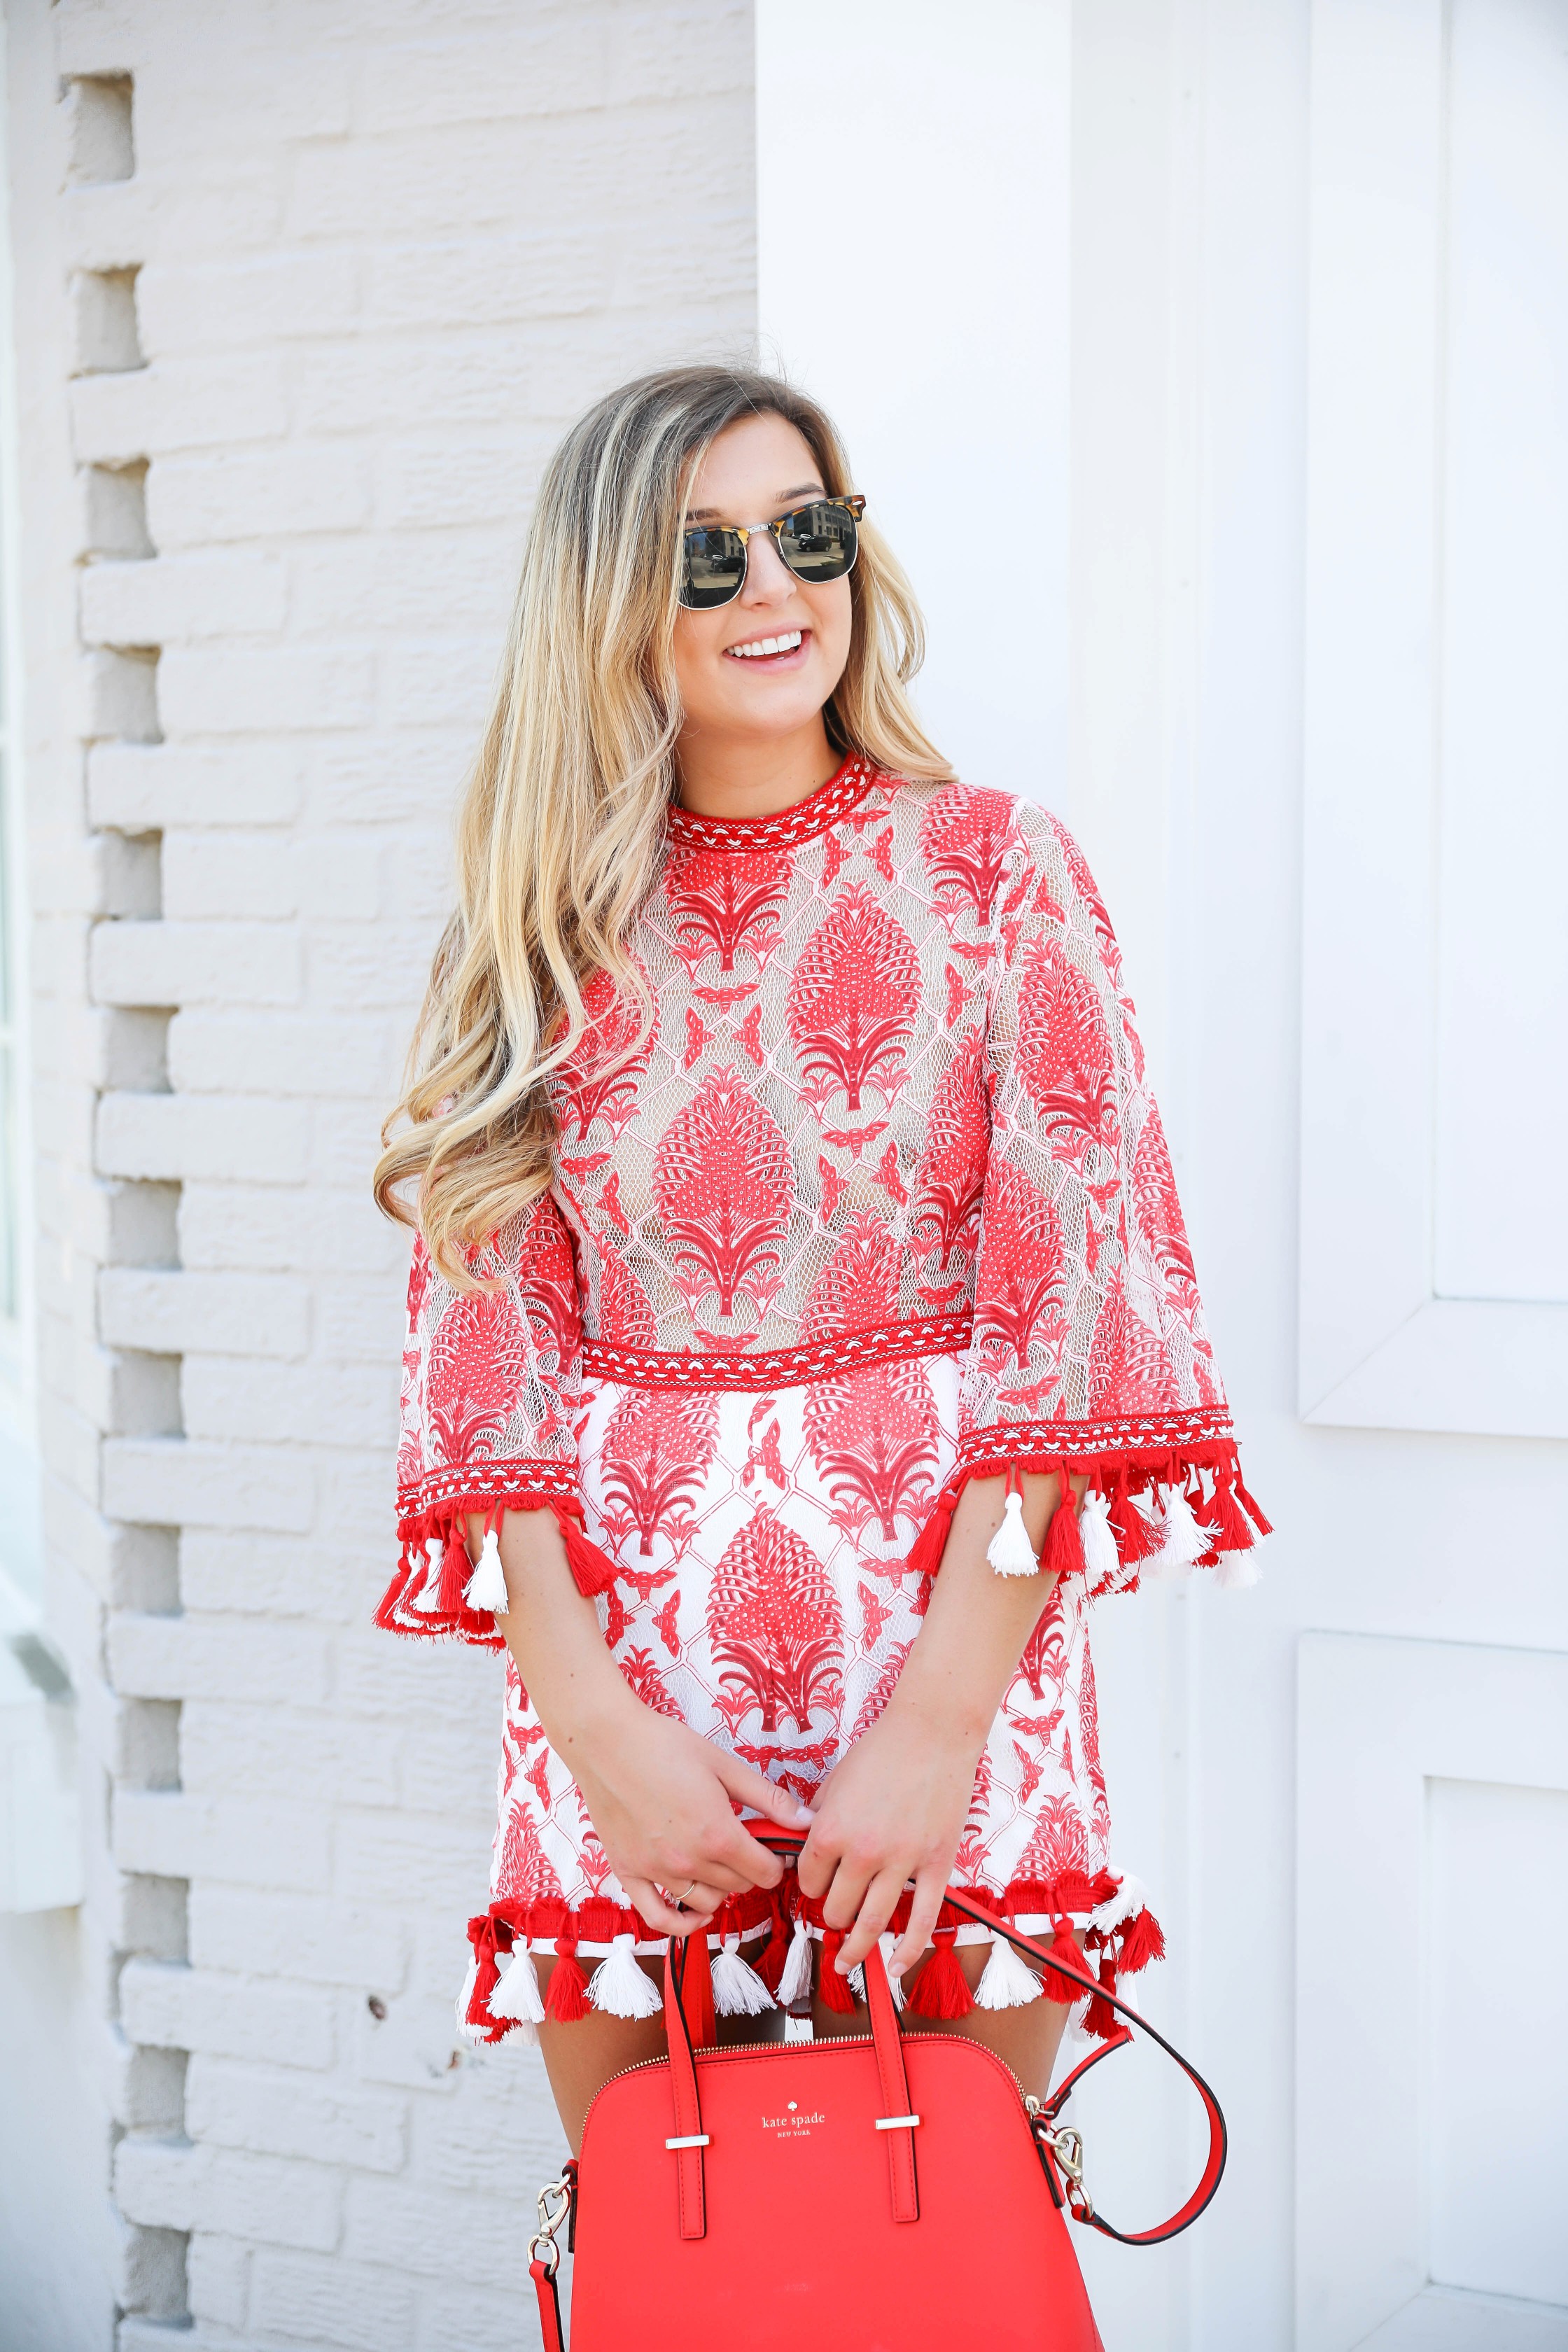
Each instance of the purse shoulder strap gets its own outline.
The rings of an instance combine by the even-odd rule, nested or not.
[[[1081,1969],[1064,1964],[1060,1953],[1021,1933],[971,1895],[950,1886],[944,1900],[955,1910],[1003,1937],[1018,1952],[1030,1954],[1109,2004],[1123,2022],[1120,2032],[1074,2067],[1041,2109],[1036,2126],[1054,2195],[1068,2205],[1075,2218],[1121,2243],[1143,2246],[1163,2242],[1187,2228],[1205,2210],[1216,2191],[1226,2161],[1227,2136],[1224,2116],[1214,2091],[1192,2063],[1138,2012]],[[1095,2063],[1132,2041],[1132,2028],[1146,2036],[1182,2071],[1201,2099],[1208,2128],[1208,2149],[1200,2179],[1184,2203],[1165,2221],[1145,2231],[1129,2233],[1119,2231],[1094,2210],[1079,2181],[1070,2176],[1064,2187],[1056,2128],[1061,2110],[1074,2087]],[[774,1843],[771,1833],[762,1842]]]

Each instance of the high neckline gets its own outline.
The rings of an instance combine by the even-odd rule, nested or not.
[[[668,818],[668,839],[676,845],[744,852],[792,847],[828,831],[854,809],[879,781],[879,772],[858,754],[850,754],[833,775],[806,798],[785,809],[765,816],[726,819],[702,815],[672,803]]]

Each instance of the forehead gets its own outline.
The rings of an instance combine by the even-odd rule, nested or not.
[[[717,437],[694,476],[688,495],[688,510],[695,513],[706,509],[727,520],[748,520],[773,511],[785,500],[820,483],[819,467],[799,429],[779,415],[768,414],[738,420]]]

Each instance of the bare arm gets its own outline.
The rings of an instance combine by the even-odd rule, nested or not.
[[[892,1958],[898,1974],[913,1966],[931,1938],[969,1806],[976,1767],[1001,1701],[1056,1581],[1049,1575],[999,1576],[984,1556],[1005,1513],[1005,1480],[970,1480],[959,1498],[929,1611],[884,1714],[832,1772],[818,1798],[816,1822],[800,1860],[800,1882],[807,1894],[823,1899],[826,1925],[847,1934],[838,1966],[846,1970],[864,1958],[883,1930],[909,1878],[916,1882],[910,1923]],[[1024,1476],[1024,1517],[1037,1553],[1058,1501],[1060,1483],[1054,1475]],[[1079,1496],[1086,1481],[1071,1481]]]
[[[685,1725],[649,1709],[627,1685],[605,1643],[594,1604],[581,1593],[572,1574],[559,1528],[549,1511],[506,1514],[499,1540],[510,1607],[498,1622],[551,1746],[574,1774],[612,1866],[636,1909],[656,1933],[681,1935],[706,1923],[725,1894],[777,1885],[783,1866],[735,1820],[732,1799],[787,1827],[805,1827],[814,1818],[794,1797]],[[657,1889],[679,1896],[690,1885],[679,1913]],[[477,1551],[483,1521],[470,1521],[470,1543]]]

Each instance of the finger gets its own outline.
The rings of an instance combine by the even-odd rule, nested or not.
[[[932,1939],[947,1884],[946,1874],[928,1870],[917,1874],[908,1925],[892,1955],[891,1971],[901,1977],[918,1964]]]
[[[887,1926],[905,1885],[905,1873],[893,1867],[881,1871],[872,1879],[858,1913],[851,1933],[846,1937],[838,1957],[838,1964],[845,1971],[865,1959]]]
[[[802,1890],[816,1900],[824,1897],[844,1852],[844,1836],[820,1812],[796,1859],[796,1872]]]
[[[641,1919],[653,1935],[683,1937],[703,1923],[696,1915],[676,1910],[652,1881],[625,1875],[621,1882],[627,1896]]]
[[[823,1898],[824,1925],[846,1935],[852,1929],[876,1873],[875,1867],[845,1855],[840,1857],[830,1885]]]

